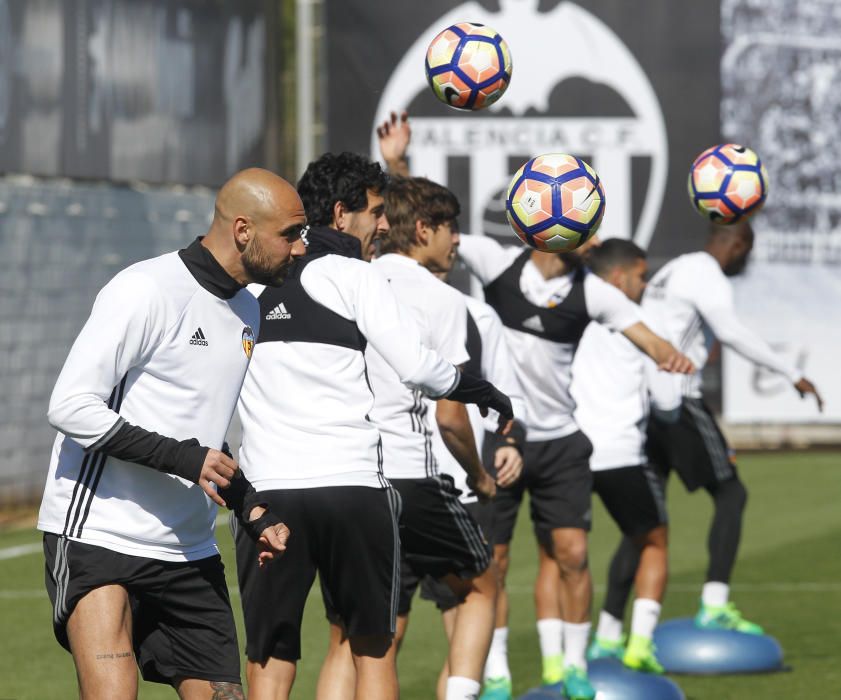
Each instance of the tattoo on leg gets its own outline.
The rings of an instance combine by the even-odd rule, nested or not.
[[[100,654],[96,654],[95,657],[98,660],[107,660],[125,658],[133,656],[133,652],[128,651],[126,652],[104,653]]]
[[[239,683],[220,682],[210,681],[211,688],[214,692],[212,696],[212,700],[244,700],[245,698],[242,687]]]

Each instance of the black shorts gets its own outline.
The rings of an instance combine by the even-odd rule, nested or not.
[[[399,580],[399,541],[397,533],[398,500],[394,490],[357,486],[339,486],[303,489],[263,491],[260,496],[291,530],[284,556],[264,567],[258,567],[256,545],[240,528],[235,528],[237,566],[246,630],[246,652],[249,660],[262,663],[271,657],[297,662],[301,655],[301,626],[305,604],[317,571],[328,596],[334,619],[342,624],[349,636],[394,634]]]
[[[400,597],[398,607],[398,614],[402,616],[409,614],[412,600],[416,591],[420,587],[420,594],[423,599],[434,602],[440,611],[444,612],[459,605],[464,601],[464,597],[456,594],[451,587],[441,580],[428,575],[420,576],[415,573],[404,559],[401,565],[401,580]],[[463,504],[464,508],[472,516],[483,532],[491,532],[493,525],[493,502],[485,503],[474,502]]]
[[[687,489],[691,492],[701,487],[710,488],[721,482],[727,481],[736,477],[735,453],[728,445],[706,404],[701,399],[683,398],[679,418],[675,423],[665,423],[652,415],[649,422],[647,446],[649,460],[656,470],[665,477],[673,470],[677,472]]]
[[[191,562],[170,562],[124,554],[50,533],[45,533],[46,585],[53,608],[53,625],[56,638],[65,649],[70,650],[66,629],[67,620],[81,598],[95,588],[115,584],[127,589],[132,611],[133,648],[144,681],[172,684],[176,678],[190,678],[240,684],[240,664],[235,625],[221,559],[218,555]]]
[[[494,544],[509,544],[512,538],[518,512],[525,490],[529,492],[531,516],[535,532],[542,534],[558,528],[578,528],[590,531],[592,521],[591,500],[593,477],[589,467],[589,459],[592,453],[592,444],[584,433],[578,431],[570,435],[552,440],[536,442],[527,441],[524,450],[524,467],[521,478],[510,487],[497,489],[497,494],[494,504]]]
[[[464,579],[474,578],[484,572],[491,563],[491,550],[482,528],[458,498],[460,494],[448,475],[418,479],[394,479],[390,482],[400,494],[402,502],[400,532],[402,559],[401,571],[410,572],[419,580],[427,576],[437,580],[452,574]],[[398,613],[406,615],[411,603],[411,595],[408,590],[402,590]]]
[[[663,484],[657,473],[648,465],[633,466],[594,471],[593,491],[599,495],[609,513],[625,536],[634,537],[645,534],[659,526],[667,523],[667,517]]]

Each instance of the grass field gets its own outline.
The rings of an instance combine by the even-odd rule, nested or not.
[[[743,455],[739,466],[750,493],[742,549],[733,584],[734,598],[748,618],[757,620],[783,644],[792,672],[773,675],[711,678],[676,677],[687,697],[695,700],[841,698],[841,666],[837,646],[841,636],[841,453]],[[0,530],[0,671],[2,700],[62,700],[76,696],[72,659],[53,640],[50,623],[50,609],[43,586],[43,560],[39,552],[12,556],[10,549],[37,545],[40,540],[34,529]],[[671,578],[664,609],[664,618],[694,614],[706,564],[705,539],[711,510],[708,497],[702,493],[690,497],[676,481],[670,486],[669,503],[672,521]],[[526,518],[521,516],[514,545],[514,563],[509,582],[513,613],[510,628],[510,657],[517,694],[536,683],[540,675],[531,590],[536,558]],[[446,648],[439,618],[430,604],[418,600],[399,665],[403,700],[425,700],[434,697],[434,681]],[[327,638],[321,605],[317,592],[310,600],[306,611],[303,656],[293,697],[304,699],[313,698],[315,681]],[[591,545],[597,606],[602,598],[607,560],[617,540],[617,531],[598,503]],[[146,700],[176,697],[168,687],[141,683],[140,697]],[[229,584],[234,582],[230,535],[225,527],[218,532],[229,570]]]

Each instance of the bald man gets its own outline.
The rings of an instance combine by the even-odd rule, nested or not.
[[[214,534],[217,504],[233,509],[243,529],[260,544],[254,567],[265,563],[284,550],[289,531],[264,505],[222,446],[259,330],[259,303],[243,286],[252,281],[280,282],[290,262],[306,250],[300,238],[306,220],[302,203],[289,183],[268,171],[252,169],[238,173],[220,189],[210,230],[184,249],[137,263],[119,273],[99,292],[88,320],[71,349],[51,396],[48,419],[57,432],[37,527],[44,532],[46,584],[53,607],[53,628],[59,643],[73,654],[82,699],[132,700],[138,696],[137,665],[145,680],[173,685],[183,700],[242,698],[238,645],[224,574]]]

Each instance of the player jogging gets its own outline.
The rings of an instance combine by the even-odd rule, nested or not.
[[[137,663],[145,680],[172,684],[183,699],[243,698],[234,621],[214,534],[216,504],[232,506],[251,535],[261,539],[264,560],[283,550],[288,530],[262,505],[232,459],[220,452],[259,329],[258,303],[243,287],[248,281],[274,282],[281,279],[291,259],[305,251],[299,235],[306,219],[299,197],[287,182],[265,170],[251,169],[236,174],[218,192],[213,220],[207,235],[182,250],[138,263],[117,274],[98,294],[90,316],[73,345],[53,391],[49,409],[49,422],[58,430],[37,525],[44,533],[47,587],[53,606],[53,626],[58,641],[74,655],[81,698],[129,699],[137,697]]]

